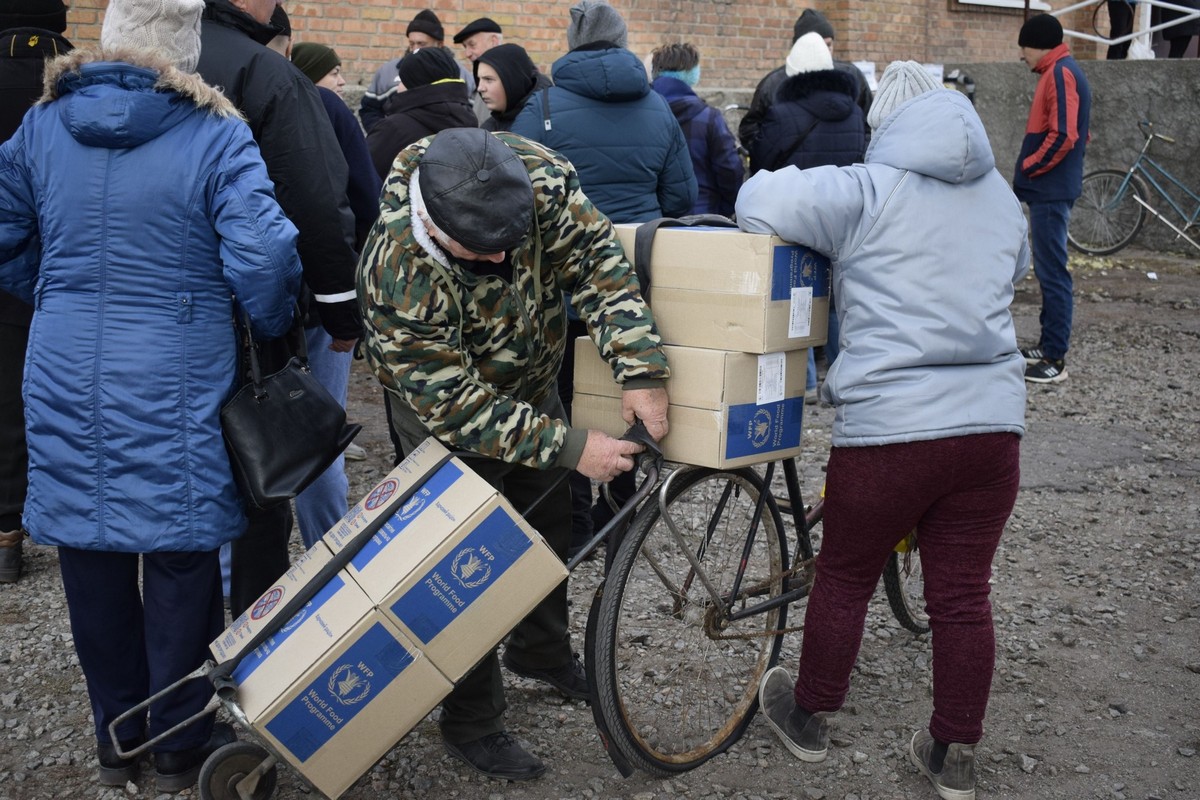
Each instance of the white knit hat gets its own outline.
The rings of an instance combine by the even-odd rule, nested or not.
[[[788,77],[803,73],[833,69],[832,55],[822,36],[815,32],[810,32],[801,36],[793,45],[785,63],[785,71]]]
[[[205,4],[204,0],[110,0],[104,16],[100,39],[101,45],[105,50],[118,49],[146,50],[168,59],[184,72],[195,72],[200,54],[200,20]]]
[[[872,129],[878,128],[889,115],[905,102],[927,92],[944,87],[936,81],[920,63],[911,61],[895,61],[888,65],[881,78],[874,98],[867,115],[866,121]]]

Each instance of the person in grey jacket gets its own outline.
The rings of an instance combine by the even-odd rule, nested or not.
[[[782,666],[766,673],[759,694],[768,722],[793,754],[808,762],[825,758],[828,740],[827,715],[842,707],[861,640],[867,604],[895,544],[915,528],[934,643],[933,718],[912,740],[909,755],[943,797],[974,798],[974,746],[982,736],[995,649],[988,585],[994,553],[1014,504],[1019,482],[1019,440],[1024,431],[1024,366],[1009,309],[1014,284],[1029,268],[1027,224],[1008,182],[998,173],[982,123],[967,97],[938,87],[917,62],[894,62],[884,75],[867,121],[876,129],[863,164],[760,172],[745,184],[735,209],[740,226],[814,248],[830,257],[841,325],[841,351],[822,390],[836,408],[827,478],[823,539],[807,609],[797,680]]]

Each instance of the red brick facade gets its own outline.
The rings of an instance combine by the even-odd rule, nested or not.
[[[288,0],[285,5],[292,22],[296,41],[317,41],[337,48],[349,83],[367,84],[377,65],[403,51],[406,25],[421,8],[431,7],[445,25],[447,45],[454,33],[472,19],[489,15],[504,28],[506,40],[523,45],[544,70],[566,50],[565,32],[571,0],[431,0],[426,4],[405,4],[384,0]],[[836,58],[877,62],[877,75],[894,58],[940,63],[1016,61],[1016,36],[1024,15],[1020,0],[1013,0],[1014,8],[1001,8],[949,0],[822,0],[810,4],[827,15],[838,34],[834,47]],[[764,0],[612,0],[629,25],[629,47],[643,57],[664,41],[691,41],[702,52],[702,86],[710,88],[752,88],[764,73],[782,62],[790,45],[792,24],[805,3]],[[105,0],[72,0],[67,34],[77,45],[97,40]],[[1078,40],[1072,47],[1082,58],[1095,58],[1095,46]],[[1079,29],[1091,31],[1091,11],[1077,12]]]

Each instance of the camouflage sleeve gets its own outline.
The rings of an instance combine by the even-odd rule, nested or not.
[[[413,156],[400,154],[386,183],[381,200],[382,215],[371,231],[359,263],[358,288],[360,308],[367,322],[365,344],[368,359],[381,385],[403,399],[430,433],[449,445],[510,462],[546,469],[557,462],[567,437],[567,424],[539,413],[534,406],[497,393],[479,375],[460,344],[461,299],[420,251],[413,238],[408,213],[405,165]]]
[[[614,380],[623,385],[634,379],[661,381],[669,377],[669,370],[652,314],[640,293],[636,274],[627,260],[610,220],[593,205],[583,192],[575,167],[564,156],[513,134],[499,134],[520,153],[533,153],[542,163],[533,176],[537,199],[537,215],[545,261],[560,274],[560,289],[573,295],[571,299],[603,356],[613,368]]]

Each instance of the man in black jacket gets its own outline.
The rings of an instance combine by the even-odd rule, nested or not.
[[[756,88],[749,109],[739,124],[738,140],[748,150],[757,137],[760,125],[774,101],[776,92],[787,76],[784,66],[779,66],[764,77]],[[794,23],[792,45],[805,34],[811,32],[819,33],[832,52],[835,35],[833,27],[823,15],[814,9],[809,8],[804,10]],[[855,64],[834,58],[833,63],[835,68],[844,72],[855,82],[854,94],[856,103],[861,109],[865,118],[872,101],[872,93],[865,77]]]
[[[17,582],[21,571],[23,539],[22,515],[27,487],[27,456],[22,386],[25,354],[33,308],[6,292],[0,292],[0,583]],[[46,60],[72,50],[72,44],[61,35],[66,26],[66,7],[61,0],[9,0],[0,11],[0,142],[10,139],[20,125],[25,113],[43,93],[43,69]]]
[[[279,54],[264,46],[278,33],[269,23],[277,0],[206,0],[201,29],[201,54],[197,70],[207,83],[220,87],[246,117],[272,180],[279,204],[299,231],[298,249],[306,285],[312,294],[309,306],[333,339],[333,350],[350,352],[362,329],[355,296],[354,219],[346,197],[348,168],[319,96],[311,81]],[[250,514],[248,531],[233,544],[230,605],[234,617],[244,610],[288,568],[287,543],[292,523],[290,506],[286,504]],[[265,348],[264,371],[281,368],[287,356],[285,348]]]

